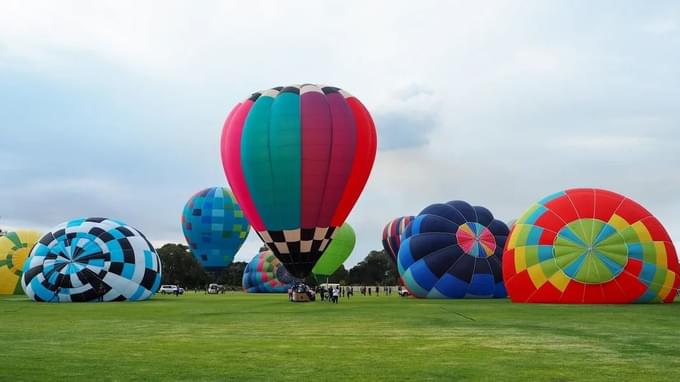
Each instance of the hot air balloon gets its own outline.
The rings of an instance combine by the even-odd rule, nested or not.
[[[363,189],[372,167],[376,151],[376,132],[371,116],[359,100],[339,88],[307,84],[299,86],[279,87],[256,93],[233,108],[224,125],[221,144],[222,160],[229,183],[246,216],[261,238],[294,276],[302,278],[308,275],[329,244],[338,228],[343,224]]]
[[[284,293],[298,281],[297,279],[292,276],[268,248],[264,247],[260,251],[248,264],[245,269],[242,280],[242,285],[245,292],[252,293]]]
[[[674,245],[664,227],[650,212],[634,201],[616,193],[600,189],[585,188],[568,190],[549,195],[530,207],[518,220],[508,240],[503,260],[503,273],[512,302],[579,303],[620,303],[673,302],[680,280],[678,262]]]
[[[36,231],[30,230],[9,231],[0,237],[0,295],[23,294],[20,281],[24,264],[29,255],[30,251],[40,238],[41,234]]]
[[[333,240],[314,267],[312,271],[317,280],[322,280],[332,275],[347,259],[351,254],[354,248],[356,241],[355,232],[348,223],[344,223],[337,232]]]
[[[184,207],[182,218],[182,226],[184,235],[192,253],[205,269],[212,272],[218,272],[223,270],[231,264],[235,255],[238,251],[247,237],[250,227],[239,205],[229,190],[221,187],[212,187],[200,191],[191,197]]]
[[[403,232],[413,219],[413,216],[404,216],[392,220],[384,227],[382,237],[383,247],[386,253],[390,255],[396,265],[397,260],[397,256],[401,242],[401,236]]]
[[[473,206],[463,201],[452,201],[444,204],[434,204],[424,209],[405,230],[398,254],[398,270],[407,289],[417,297],[434,298],[500,298],[507,297],[502,278],[501,259],[509,228],[502,221],[496,220],[488,209],[478,206]]]
[[[68,221],[59,225],[41,237],[25,263],[21,282],[25,293],[35,301],[58,302],[69,302],[143,300],[150,298],[160,287],[161,277],[161,263],[155,249],[142,233],[120,221],[103,218],[83,218]]]

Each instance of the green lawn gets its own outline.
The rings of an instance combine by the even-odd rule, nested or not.
[[[30,302],[23,297],[0,297],[0,381],[46,380],[147,380],[170,381],[229,380],[400,381],[404,380],[577,381],[680,380],[680,303],[665,305],[578,306],[512,304],[508,301],[468,300],[427,300],[356,296],[337,305],[322,303],[288,303],[286,295],[251,295],[236,293],[215,296],[189,293],[183,297],[159,296],[147,302],[125,303],[47,304]]]

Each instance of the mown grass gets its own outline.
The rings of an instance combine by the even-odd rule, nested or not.
[[[446,380],[533,381],[680,380],[680,303],[665,305],[631,305],[585,306],[513,304],[504,300],[430,300],[402,299],[396,296],[356,296],[337,305],[317,302],[305,304],[289,303],[285,295],[250,295],[236,292],[215,296],[189,293],[183,297],[159,296],[147,302],[127,303],[44,304],[31,302],[21,297],[0,297],[0,381],[49,380],[148,381],[209,381],[216,380],[257,381],[280,380],[349,381]]]

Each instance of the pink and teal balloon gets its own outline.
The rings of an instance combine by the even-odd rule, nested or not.
[[[302,279],[309,274],[354,206],[367,181],[375,159],[377,139],[374,124],[369,113],[359,100],[342,89],[334,87],[306,84],[283,87],[278,87],[256,93],[234,107],[224,125],[221,144],[222,159],[227,179],[246,216],[260,237],[293,275]]]

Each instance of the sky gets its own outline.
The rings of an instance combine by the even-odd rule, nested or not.
[[[382,227],[394,217],[416,214],[429,204],[458,199],[489,208],[499,220],[512,220],[545,195],[572,187],[603,187],[635,199],[659,218],[676,242],[680,240],[680,2],[621,1],[333,1],[96,1],[0,1],[0,228],[32,228],[46,231],[65,220],[82,216],[103,216],[120,219],[141,230],[153,243],[184,242],[179,218],[187,198],[202,188],[227,185],[220,158],[219,143],[222,126],[231,107],[255,91],[287,84],[320,83],[341,87],[360,99],[372,114],[378,131],[378,152],[371,176],[348,220],[357,233],[357,247],[345,266],[357,264],[371,249],[380,249]],[[261,242],[252,231],[235,260],[247,261],[256,254]]]

